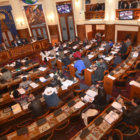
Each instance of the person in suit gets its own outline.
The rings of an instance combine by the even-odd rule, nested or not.
[[[16,63],[15,66],[16,69],[19,69],[22,65],[23,67],[23,65],[20,60],[18,60],[14,63]]]
[[[91,65],[91,63],[89,59],[88,60],[88,56],[83,57],[82,59],[84,63],[86,68],[89,68]]]
[[[8,50],[8,48],[4,42],[2,42],[0,46],[0,51],[4,50]]]
[[[115,67],[122,62],[122,60],[119,54],[115,54],[114,56],[113,67]]]
[[[119,0],[118,8],[120,9],[124,9],[124,1],[122,0],[120,2]]]
[[[121,54],[122,57],[127,51],[127,47],[125,43],[123,41],[121,44],[120,51],[119,51]]]
[[[15,39],[18,46],[22,46],[23,44],[22,45],[22,41],[16,34],[16,39]]]
[[[28,98],[28,102],[30,102],[28,108],[31,112],[32,116],[32,118],[35,118],[40,116],[44,114],[44,112],[45,112],[41,102],[39,98],[35,98],[33,94],[30,94]]]
[[[14,47],[18,47],[18,45],[16,41],[17,40],[15,40],[11,42],[13,48]]]
[[[123,9],[130,9],[128,8],[132,6],[126,1],[124,1],[123,5]]]
[[[133,0],[131,3],[131,8],[137,8],[138,6],[138,1],[137,0]]]
[[[83,45],[85,47],[87,47],[85,46],[89,44],[87,37],[85,40],[84,38]]]
[[[64,68],[65,68],[71,63],[70,59],[68,55],[64,55],[64,59],[63,57],[62,61],[64,64]]]
[[[42,40],[44,38],[40,35],[38,35],[37,40]]]
[[[25,45],[29,43],[27,40],[28,39],[23,38],[22,40],[22,44]]]
[[[26,77],[24,77],[23,76],[22,81],[19,86],[19,87],[24,89],[27,90],[28,90],[29,86],[31,83],[31,81],[29,79],[28,81]]]

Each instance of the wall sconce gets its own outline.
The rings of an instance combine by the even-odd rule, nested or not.
[[[18,24],[18,25],[23,26],[24,24],[24,19],[20,18],[16,19],[16,20]]]
[[[81,1],[77,0],[75,2],[76,6],[79,6],[79,2]]]
[[[52,12],[48,17],[49,21],[53,22],[54,20],[54,14]]]

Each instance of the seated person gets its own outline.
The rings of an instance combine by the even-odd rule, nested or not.
[[[128,105],[128,107],[129,105],[128,110],[125,110],[124,106],[123,108],[122,108],[124,113],[124,117],[123,121],[127,122],[128,124],[135,125],[140,124],[140,99],[136,98],[135,98],[130,101],[132,102],[125,102],[124,104]]]
[[[92,76],[92,84],[96,85],[97,83],[97,81],[102,81],[104,77],[104,71],[103,67],[98,66],[93,75]]]
[[[119,54],[115,54],[114,57],[113,67],[115,67],[122,62],[122,60]]]
[[[15,64],[15,69],[20,69],[21,65],[22,67],[23,65],[20,60],[17,60]]]
[[[40,34],[38,37],[37,35],[37,40],[42,40],[43,38]]]
[[[23,38],[22,40],[22,44],[25,45],[29,43],[27,40],[28,39]]]
[[[111,39],[109,42],[109,46],[112,47],[113,45],[113,41]]]
[[[64,68],[65,68],[71,63],[70,59],[68,55],[64,55],[64,59],[63,57],[62,61],[64,64]]]
[[[81,53],[78,51],[76,51],[73,55],[73,56],[76,60],[77,58],[81,58]]]
[[[57,91],[56,88],[50,87],[46,87],[46,88],[43,93],[43,97],[44,97],[48,108],[49,107],[57,107],[60,103],[61,102],[57,94],[56,95]]]
[[[28,81],[26,77],[24,77],[23,76],[22,81],[19,86],[19,87],[24,89],[27,90],[28,89],[30,84],[31,84],[31,81],[29,79]]]
[[[4,50],[8,50],[8,48],[4,42],[2,42],[0,46],[1,51]]]
[[[127,48],[132,44],[130,38],[128,36],[125,41],[125,44]]]
[[[1,71],[2,73],[2,77],[1,75],[0,80],[8,81],[12,79],[12,73],[8,70],[5,68],[4,67]]]
[[[31,62],[32,64],[32,60],[27,57],[26,59],[25,57],[25,66],[28,66]]]
[[[95,65],[98,67],[102,67],[104,71],[108,69],[107,63],[103,60],[105,59],[100,58],[100,60],[99,58]]]
[[[86,68],[89,68],[91,65],[91,63],[89,59],[88,60],[88,56],[84,56],[86,57],[82,57],[82,59],[84,63]]]
[[[32,42],[30,43],[33,43],[37,41],[34,37],[31,37],[30,41]]]
[[[75,75],[81,80],[84,78],[80,75],[83,69],[84,70],[86,68],[84,63],[83,60],[82,60],[79,58],[75,59],[77,60],[74,65],[74,66],[77,70],[75,73]]]
[[[16,41],[17,40],[15,40],[11,42],[13,48],[14,47],[18,47],[18,45]]]
[[[85,46],[89,44],[88,39],[84,39],[83,44],[84,47],[87,47]]]
[[[13,94],[14,100],[16,103],[20,103],[24,101],[23,100],[27,101],[27,97],[29,97],[25,94],[22,94],[22,95],[17,91],[19,90],[14,90],[12,94]]]
[[[105,42],[103,48],[104,46],[105,50],[104,54],[107,55],[109,53],[111,46],[110,47],[109,43]]]
[[[107,101],[106,94],[103,87],[101,86],[99,86],[98,89],[98,94],[99,95],[95,96],[94,102],[93,100],[93,104],[95,104],[96,109],[102,110],[106,105]]]
[[[31,94],[30,94],[28,98],[28,102],[30,102],[30,103],[28,107],[29,110],[31,110],[31,113],[33,118],[38,117],[42,115],[43,115],[44,111],[44,109],[41,102],[39,98],[38,99],[33,96],[35,95]]]
[[[16,34],[16,42],[18,46],[19,46],[23,45],[22,41]]]

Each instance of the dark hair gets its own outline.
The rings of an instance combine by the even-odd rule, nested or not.
[[[13,93],[14,98],[19,98],[21,96],[18,91],[19,90],[14,90]]]
[[[25,77],[23,77],[22,80],[25,81],[28,79]]]
[[[4,68],[0,71],[3,73],[9,71],[5,68]]]
[[[135,97],[134,96],[134,101],[138,106],[140,103],[140,99],[139,99]]]

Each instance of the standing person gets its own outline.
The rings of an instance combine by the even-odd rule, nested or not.
[[[83,57],[82,59],[84,63],[86,68],[89,68],[91,65],[91,63],[89,59],[88,60],[88,56]]]
[[[62,61],[64,64],[65,69],[71,62],[69,56],[68,55],[64,55],[64,59],[63,57]]]
[[[83,69],[84,70],[86,68],[84,63],[83,60],[82,60],[79,58],[78,57],[74,65],[74,66],[77,70],[75,73],[75,75],[81,80],[84,78],[80,75]]]

